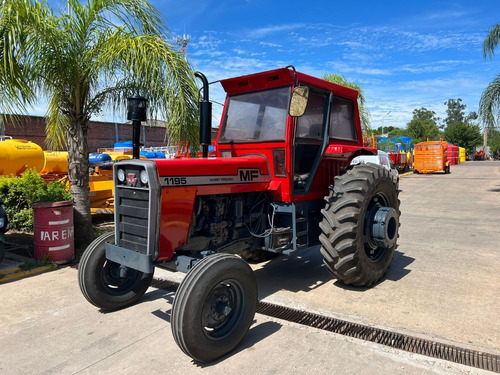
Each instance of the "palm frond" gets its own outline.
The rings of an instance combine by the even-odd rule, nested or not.
[[[488,34],[483,43],[483,57],[486,58],[488,57],[493,58],[495,49],[498,45],[500,42],[500,23],[498,23],[490,28],[488,31]]]
[[[495,77],[495,78],[487,87],[482,94],[479,105],[479,115],[484,124],[488,127],[493,127],[500,119],[500,74]]]
[[[358,91],[358,100],[359,112],[361,123],[362,129],[365,134],[369,133],[371,129],[371,116],[366,106],[364,92],[361,86],[355,83],[348,80],[342,75],[339,74],[325,73],[322,78],[327,81],[334,83],[354,89]]]
[[[0,101],[0,112],[16,113],[16,110],[25,113],[27,104],[34,101],[35,95],[29,84],[30,72],[22,58],[24,39],[23,27],[17,22],[18,12],[7,2],[3,2],[0,9],[1,14],[0,23],[0,88],[1,92]]]
[[[64,150],[66,145],[66,132],[68,128],[69,124],[68,117],[61,110],[59,105],[60,103],[60,98],[56,95],[54,95],[49,102],[46,118],[47,123],[46,124],[47,145],[48,149],[53,150]]]
[[[172,141],[176,141],[186,136],[192,142],[196,142],[197,122],[197,108],[193,98],[197,97],[197,89],[191,68],[182,55],[162,38],[149,35],[125,35],[121,32],[109,36],[104,48],[99,47],[100,53],[95,65],[101,71],[107,72],[107,79],[116,80],[116,76],[110,73],[120,71],[120,90],[109,90],[111,81],[107,83],[107,102],[117,108],[124,102],[127,96],[139,94],[147,97],[151,114],[155,118],[158,114],[165,117]],[[123,90],[126,86],[127,90]]]

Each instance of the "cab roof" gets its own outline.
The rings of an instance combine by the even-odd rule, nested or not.
[[[288,68],[281,68],[272,70],[221,80],[221,84],[228,95],[235,95],[255,91],[259,91],[278,87],[289,86],[293,86],[295,81],[295,75],[293,70]],[[300,72],[296,72],[297,80],[297,85],[301,84],[326,90],[331,92],[339,96],[355,100],[358,96],[358,91],[350,88],[326,81]]]

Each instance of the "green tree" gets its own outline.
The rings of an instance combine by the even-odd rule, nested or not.
[[[45,0],[2,0],[0,25],[3,46],[0,64],[2,71],[2,85],[8,88],[20,98],[33,102],[29,87],[33,88],[36,95],[44,95],[48,98],[47,121],[47,136],[49,146],[53,149],[68,147],[69,177],[75,210],[76,241],[78,246],[88,244],[93,237],[89,198],[89,174],[87,130],[91,116],[98,113],[106,106],[116,111],[123,111],[127,96],[139,94],[148,97],[150,112],[154,117],[160,112],[167,120],[170,139],[179,138],[182,130],[189,139],[194,139],[197,131],[197,107],[192,98],[196,98],[197,91],[192,70],[181,54],[167,39],[169,33],[159,12],[146,0],[93,0],[83,3],[77,0],[67,0],[68,14],[56,14]]]
[[[445,126],[449,126],[450,124],[462,122],[469,122],[477,119],[478,115],[474,112],[471,112],[467,115],[465,114],[466,106],[465,104],[462,104],[462,98],[456,99],[450,99],[443,103],[447,106],[446,114],[447,112],[447,116],[444,120]]]
[[[362,130],[365,135],[371,131],[370,118],[370,114],[366,106],[366,102],[364,94],[362,87],[355,83],[348,80],[342,75],[329,73],[325,73],[322,78],[327,81],[334,83],[354,89],[358,91],[358,104],[361,123]]]
[[[495,126],[495,122],[498,122],[500,118],[500,75],[499,73],[487,87],[482,94],[479,105],[479,114],[484,124],[489,127]],[[488,34],[483,43],[483,57],[492,59],[495,53],[495,49],[500,42],[500,22],[489,29]]]
[[[481,144],[482,140],[480,128],[478,124],[473,122],[478,118],[476,112],[470,112],[467,116],[465,113],[466,109],[466,105],[462,103],[462,99],[450,99],[444,103],[447,107],[447,117],[443,120],[446,125],[443,136],[445,140],[458,146],[466,148],[467,151],[473,151],[475,147]]]
[[[413,110],[413,116],[412,120],[408,123],[405,131],[406,135],[412,138],[414,144],[425,141],[428,139],[433,141],[438,140],[439,136],[439,128],[437,124],[438,119],[435,112],[422,107],[422,108]]]

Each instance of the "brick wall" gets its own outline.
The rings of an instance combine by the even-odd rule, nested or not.
[[[89,152],[95,152],[99,148],[112,148],[117,140],[117,132],[118,134],[118,142],[132,141],[132,125],[127,123],[122,123],[115,125],[115,123],[90,121],[88,134]],[[45,131],[45,118],[36,116],[22,116],[15,126],[10,121],[6,119],[5,128],[5,135],[10,136],[15,139],[23,139],[31,141],[39,145],[45,150],[47,149]],[[159,126],[143,124],[141,128],[141,142],[146,147],[165,146],[165,128]]]

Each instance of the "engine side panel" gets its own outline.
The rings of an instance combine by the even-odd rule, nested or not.
[[[262,156],[249,156],[238,158],[228,158],[178,159],[156,160],[160,183],[162,187],[161,200],[161,207],[159,261],[172,259],[176,249],[185,247],[187,243],[195,204],[197,196],[232,194],[252,192],[267,191],[271,182],[267,160]]]
[[[184,245],[186,242],[197,192],[197,188],[193,186],[189,187],[163,188],[161,196],[161,209],[159,255],[158,260],[162,261],[172,259],[175,249]]]

